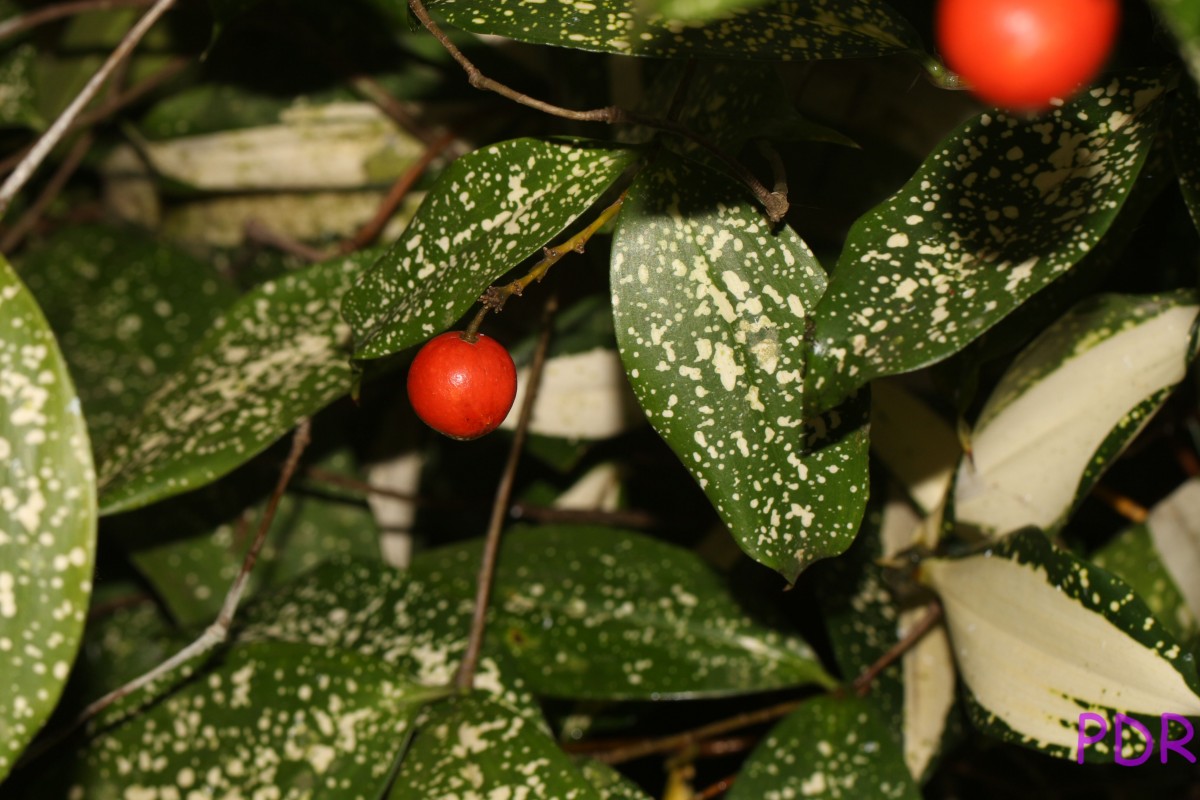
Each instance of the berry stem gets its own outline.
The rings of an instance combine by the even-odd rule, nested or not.
[[[586,244],[595,233],[617,214],[626,198],[627,190],[604,210],[588,226],[557,246],[543,248],[543,258],[536,263],[527,274],[505,285],[489,287],[480,300],[482,306],[462,334],[464,341],[473,342],[477,339],[479,329],[489,311],[500,311],[511,296],[520,296],[531,283],[542,280],[550,268],[570,252],[583,253]]]
[[[515,481],[516,470],[522,453],[543,368],[545,363],[558,305],[557,295],[552,294],[546,304],[543,314],[541,333],[530,369],[527,386],[507,460],[494,500],[478,575],[476,600],[466,649],[455,678],[455,686],[462,692],[470,691],[473,687],[486,629],[486,618],[495,573],[502,530],[506,518]]]

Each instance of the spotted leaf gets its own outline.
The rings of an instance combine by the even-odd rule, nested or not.
[[[775,232],[731,181],[676,157],[664,156],[634,182],[614,236],[611,275],[615,326],[620,353],[639,401],[652,424],[697,479],[746,553],[792,580],[811,562],[843,552],[857,530],[867,496],[867,399],[862,396],[822,416],[807,418],[801,413],[805,325],[825,286],[825,274],[804,242],[786,225]]]
[[[565,0],[552,3],[533,4],[517,0],[436,0],[429,11],[457,27],[484,34],[496,34],[521,41],[618,54],[660,57],[702,57],[775,60],[855,58],[922,49],[921,41],[903,17],[879,0],[807,0],[776,2],[764,7],[724,9],[714,18],[694,22],[668,17],[661,13],[639,14],[639,4],[630,0]]]
[[[594,203],[633,160],[633,151],[575,143],[517,139],[489,146],[457,160],[444,170],[399,241],[358,280],[343,304],[343,314],[353,330],[357,358],[370,359],[395,353],[424,340],[454,323],[475,303],[485,287],[541,248]]]
[[[267,501],[259,500],[247,508],[237,501],[236,488],[225,485],[230,482],[245,483],[248,477],[237,473],[195,494],[114,519],[106,535],[119,544],[179,625],[199,627],[217,618],[227,590],[240,570],[251,527],[261,518]],[[333,557],[380,558],[379,528],[365,502],[333,494],[327,485],[315,489],[306,479],[297,478],[279,503],[275,523],[246,586],[247,598],[263,588],[280,586]],[[316,466],[352,479],[349,452],[339,451]]]
[[[579,764],[579,768],[585,778],[597,792],[600,800],[650,800],[650,796],[645,793],[634,783],[606,764],[589,758]]]
[[[41,310],[5,260],[0,257],[0,781],[11,770],[17,757],[45,722],[57,702],[79,646],[90,596],[97,527],[95,479],[85,423],[65,362]]]
[[[477,693],[447,700],[431,708],[403,761],[389,800],[425,800],[429,798],[518,797],[530,800],[600,800],[604,796],[586,780],[580,771],[541,728],[532,724],[500,700]]]
[[[810,683],[832,684],[806,643],[756,622],[737,604],[722,581],[691,552],[638,534],[607,528],[540,528],[507,532],[493,594],[491,630],[520,667],[523,676],[534,691],[548,695],[600,699],[624,699],[707,696],[745,693]],[[410,569],[414,577],[459,599],[464,616],[472,607],[481,543],[473,542],[420,555]]]
[[[39,110],[37,102],[36,65],[38,50],[33,44],[25,43],[9,49],[0,59],[0,85],[6,88],[0,99],[0,125],[7,127],[28,127],[38,131],[45,127],[45,120]]]
[[[868,700],[852,697],[838,698],[827,694],[807,702],[773,728],[752,753],[727,796],[728,800],[761,800],[765,798],[890,798],[894,800],[919,800],[920,792],[907,773],[899,749],[875,708]]]
[[[847,679],[861,675],[873,665],[929,612],[926,604],[901,604],[901,598],[894,595],[879,559],[891,559],[914,543],[922,520],[896,490],[884,501],[873,501],[859,536],[847,554],[821,565],[819,597],[838,664]],[[936,758],[953,736],[956,676],[945,628],[939,624],[928,631],[919,641],[877,675],[871,685],[871,697],[880,718],[902,745],[903,760],[913,778],[919,781],[930,773]]]
[[[1051,530],[1062,522],[1183,378],[1193,354],[1193,327],[1200,309],[1194,292],[1181,292],[1162,295],[1103,295],[1082,301],[1039,336],[1013,362],[985,404],[971,434],[972,454],[959,463],[954,490],[955,521],[994,536],[1029,525]]]
[[[1200,717],[1200,683],[1193,654],[1165,630],[1145,603],[1114,575],[1053,547],[1041,532],[1022,531],[997,543],[981,554],[958,559],[932,559],[921,563],[921,576],[941,597],[957,666],[969,690],[968,704],[973,721],[983,730],[1062,758],[1075,758],[1080,713],[1099,713],[1112,723],[1116,712],[1156,717],[1166,712]],[[1086,756],[1112,762],[1111,740],[1088,747]],[[1145,744],[1135,737],[1121,746],[1126,757],[1136,755]]]
[[[1165,628],[1180,639],[1190,639],[1200,633],[1200,493],[1200,479],[1191,478],[1154,506],[1144,522],[1131,526],[1090,557],[1093,563],[1115,574],[1131,586],[1152,610]]]
[[[103,798],[183,796],[179,792],[208,792],[223,796],[370,798],[381,796],[415,715],[425,703],[445,692],[410,683],[384,663],[348,651],[303,644],[263,642],[235,647],[214,668],[170,693],[124,723],[91,740],[76,773],[70,796]]]
[[[237,298],[233,287],[221,279],[214,268],[137,230],[107,226],[92,225],[66,228],[25,255],[18,267],[27,285],[38,299],[59,340],[81,398],[93,447],[99,459],[140,411],[146,398],[187,361],[192,349],[216,317]]]
[[[1035,119],[990,111],[965,124],[945,141],[900,191],[854,223],[829,287],[814,315],[812,348],[816,355],[808,372],[806,406],[815,410],[829,407],[872,378],[914,370],[955,353],[1078,262],[1107,231],[1139,173],[1157,132],[1163,85],[1147,77],[1125,77],[1087,91],[1067,105]]]
[[[349,258],[326,262],[267,283],[250,292],[218,318],[189,361],[146,400],[144,411],[100,467],[101,509],[107,514],[132,509],[210,483],[263,450],[302,419],[349,391],[352,380],[348,347],[349,331],[338,315],[341,299],[371,254],[365,251]]]

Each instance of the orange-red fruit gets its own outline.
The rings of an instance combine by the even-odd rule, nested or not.
[[[514,402],[516,391],[516,369],[506,348],[491,338],[479,333],[475,342],[468,342],[460,331],[443,333],[429,341],[418,353],[410,367],[407,380],[407,390],[411,404],[418,416],[432,428],[452,438],[463,440],[473,439],[495,430],[506,417]]]
[[[1083,85],[1091,82],[1105,63],[1117,33],[1120,17],[1119,0],[941,0],[936,20],[939,49],[947,65],[970,84],[975,94],[985,101],[1011,109],[1033,111],[1047,108],[1053,98],[1067,98]]]

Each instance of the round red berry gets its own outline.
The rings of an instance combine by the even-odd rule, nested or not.
[[[432,428],[452,438],[463,440],[473,439],[493,431],[502,423],[512,406],[516,392],[516,371],[511,357],[505,347],[492,338],[479,334],[475,341],[468,341],[461,332],[447,332],[425,343],[410,366],[407,381],[408,397],[418,417]]]
[[[1120,18],[1119,0],[941,0],[936,20],[939,49],[948,67],[960,75],[982,100],[1008,108],[1033,111],[1047,108],[1053,98],[1066,98],[1093,79],[1105,63],[1115,38]]]

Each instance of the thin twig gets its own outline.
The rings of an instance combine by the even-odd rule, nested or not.
[[[768,162],[772,170],[774,181],[772,192],[781,195],[786,198],[789,192],[786,169],[781,157],[776,149],[767,139],[757,139],[756,144],[760,152]]]
[[[9,256],[36,225],[52,202],[57,198],[67,182],[76,171],[91,148],[95,140],[95,136],[90,130],[79,136],[73,144],[53,175],[36,198],[13,225],[4,234],[0,241],[0,252]]]
[[[1093,495],[1099,500],[1107,505],[1118,514],[1135,524],[1141,524],[1147,520],[1149,513],[1148,509],[1130,498],[1102,484],[1097,484],[1092,491]]]
[[[694,795],[693,800],[712,800],[729,790],[733,785],[737,777],[736,774],[722,779]]]
[[[498,486],[487,531],[479,572],[474,610],[466,651],[455,678],[455,686],[464,691],[472,689],[486,630],[486,618],[495,572],[502,531],[515,481],[516,471],[523,449],[547,353],[558,303],[556,295],[552,294],[546,304],[541,321],[542,328],[531,366],[525,395],[502,477]]]
[[[741,714],[684,732],[660,738],[643,740],[629,745],[594,754],[594,758],[610,765],[622,763],[651,755],[676,751],[704,740],[763,723],[773,721],[787,715],[801,706],[807,700],[791,700],[761,709]]]
[[[134,85],[124,92],[103,103],[94,109],[80,115],[69,128],[68,133],[91,126],[106,119],[120,110],[135,102],[151,91],[173,78],[190,63],[190,59],[178,57],[170,60],[152,74]],[[0,175],[9,172],[29,153],[33,144],[0,161]]]
[[[171,673],[184,664],[215,648],[226,640],[248,578],[258,558],[278,508],[279,503],[299,464],[300,459],[311,441],[311,422],[306,417],[298,425],[293,435],[291,450],[282,470],[272,495],[262,516],[254,541],[246,554],[240,571],[230,588],[216,620],[197,639],[173,656],[149,671],[116,689],[90,704],[66,727],[27,752],[20,763],[24,764],[35,759],[68,736],[89,720],[116,702],[140,690],[158,679]]]
[[[569,109],[548,103],[516,90],[486,76],[455,46],[428,13],[422,0],[407,0],[414,15],[464,70],[472,87],[498,94],[522,105],[563,119],[611,124],[637,124],[678,135],[693,141],[720,160],[753,194],[766,211],[769,219],[774,223],[781,221],[786,214],[788,207],[786,195],[770,192],[745,166],[704,137],[669,118],[663,119],[643,116],[616,106],[610,106],[582,111]]]
[[[365,496],[375,495],[412,503],[416,505],[426,505],[431,501],[414,494],[397,491],[359,480],[317,467],[309,467],[304,474],[306,478],[318,482],[359,493]]]
[[[151,4],[155,0],[74,0],[65,2],[40,8],[21,15],[15,16],[0,22],[0,40],[4,39],[33,28],[62,18],[94,11],[99,11],[125,7],[143,7]]]
[[[942,606],[936,601],[931,601],[927,613],[897,642],[855,679],[852,685],[853,690],[861,697],[867,694],[873,682],[881,672],[911,649],[942,617]]]
[[[428,145],[418,160],[411,165],[395,181],[372,219],[366,224],[352,237],[342,242],[337,249],[342,253],[349,253],[362,249],[376,240],[393,214],[434,160],[444,152],[446,148],[456,140],[456,134],[448,131]]]
[[[591,524],[638,529],[652,529],[661,526],[661,520],[646,511],[630,510],[607,511],[599,510],[547,507],[518,502],[512,506],[510,513],[513,518],[553,524]]]
[[[243,232],[247,241],[265,245],[286,253],[314,263],[326,260],[329,253],[276,232],[257,219],[252,218],[246,221],[243,227]]]
[[[543,257],[523,276],[505,285],[489,287],[481,298],[482,306],[465,330],[463,335],[466,340],[473,341],[488,312],[492,311],[500,312],[510,297],[522,295],[525,289],[535,281],[540,282],[552,266],[570,252],[583,253],[586,244],[597,231],[616,215],[625,199],[627,193],[623,193],[597,216],[588,226],[559,245],[543,248]]]
[[[80,92],[63,111],[17,166],[0,188],[0,217],[6,212],[13,199],[52,150],[61,141],[83,109],[97,94],[104,83],[120,63],[126,59],[148,31],[174,4],[177,0],[156,0],[153,6],[138,20]]]

